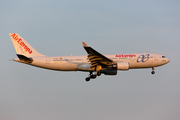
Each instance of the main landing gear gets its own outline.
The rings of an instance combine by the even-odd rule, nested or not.
[[[152,67],[152,71],[151,74],[155,74],[155,70],[154,72],[155,67]]]
[[[85,79],[87,82],[91,80],[89,79],[95,79],[96,77],[101,75],[101,72],[97,72],[96,74],[93,74],[93,72],[90,72],[89,76]]]

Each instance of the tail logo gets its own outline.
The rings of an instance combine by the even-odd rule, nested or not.
[[[16,35],[15,33],[10,36],[21,46],[21,47],[25,49],[25,51],[29,53],[30,55],[32,52],[32,51],[22,40],[22,39],[17,36],[19,35]]]

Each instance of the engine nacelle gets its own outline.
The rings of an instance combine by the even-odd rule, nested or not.
[[[104,70],[100,72],[104,74],[107,75],[117,75],[117,70]]]
[[[117,70],[129,70],[129,62],[118,62],[117,65]]]

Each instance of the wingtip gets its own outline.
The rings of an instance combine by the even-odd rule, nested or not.
[[[84,42],[82,42],[84,48],[85,47],[90,47]]]

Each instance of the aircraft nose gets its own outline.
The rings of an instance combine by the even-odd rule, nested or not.
[[[167,57],[167,63],[171,62],[170,61]]]

